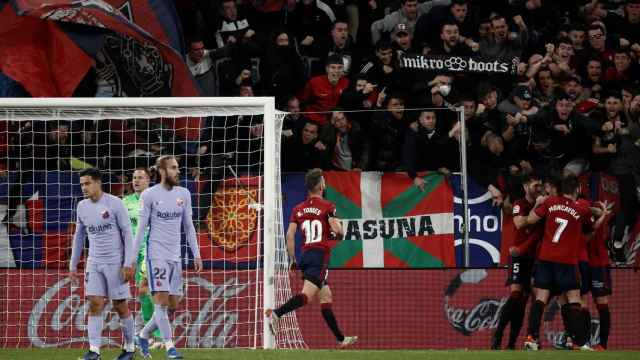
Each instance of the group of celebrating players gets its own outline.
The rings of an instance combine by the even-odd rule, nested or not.
[[[543,183],[539,178],[529,177],[523,181],[525,196],[513,203],[513,221],[516,229],[513,244],[510,249],[511,259],[507,283],[510,287],[510,296],[502,308],[491,345],[491,349],[501,349],[504,329],[510,323],[510,331],[507,349],[515,349],[518,336],[522,327],[528,298],[532,296],[527,335],[524,344],[525,350],[540,350],[539,330],[545,307],[552,296],[558,296],[565,333],[563,348],[578,350],[606,350],[611,322],[608,300],[611,290],[611,279],[606,241],[606,229],[603,225],[607,221],[613,204],[593,203],[581,197],[581,189],[579,181],[574,175],[568,174],[560,180],[548,180]],[[591,318],[587,303],[587,295],[590,291],[592,295],[600,318],[600,342],[594,346],[590,345],[591,331]]]

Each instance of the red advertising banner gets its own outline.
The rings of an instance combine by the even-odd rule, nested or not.
[[[88,312],[88,304],[84,299],[84,289],[72,288],[68,276],[53,270],[3,270],[0,274],[0,283],[4,287],[0,294],[0,347],[77,347],[86,346],[86,319]],[[255,313],[255,304],[261,304],[261,286],[257,287],[255,270],[245,271],[217,271],[204,274],[185,274],[185,295],[173,318],[174,340],[178,347],[250,347],[262,344],[262,312]],[[115,312],[105,312],[104,333],[106,345],[119,346],[122,340],[119,321]],[[256,330],[255,324],[256,313],[259,317]],[[136,312],[136,323],[140,325],[139,316]]]
[[[507,300],[508,290],[504,285],[507,273],[505,269],[475,270],[345,270],[330,270],[328,279],[333,295],[333,308],[338,322],[344,334],[360,336],[356,348],[383,349],[489,349],[491,336],[497,324],[499,309]],[[609,350],[640,349],[640,287],[640,273],[629,269],[612,269],[614,293],[610,299],[612,325],[609,340]],[[336,348],[336,341],[321,317],[319,305],[315,301],[296,313],[305,342],[312,348]],[[563,330],[558,305],[553,301],[546,309],[540,332],[543,348],[551,350],[553,342],[558,341]],[[599,337],[598,313],[590,303],[592,318],[592,341]],[[522,347],[528,323],[528,311],[518,341],[518,348]],[[298,278],[291,286],[295,294],[302,287]],[[508,337],[508,328],[505,333],[504,347]]]
[[[499,309],[506,301],[507,289],[504,285],[505,269],[443,270],[380,270],[331,270],[328,278],[333,294],[333,308],[340,326],[346,335],[358,335],[360,339],[357,348],[384,349],[488,349],[492,332],[497,324]],[[4,270],[0,275],[0,282],[4,287],[0,294],[0,347],[86,347],[85,328],[88,307],[81,288],[72,289],[68,278],[53,270]],[[261,287],[256,284],[254,271],[217,271],[209,274],[186,274],[186,294],[173,319],[175,340],[179,347],[260,347],[262,330]],[[610,300],[612,322],[609,349],[640,349],[640,286],[640,273],[625,269],[614,269],[612,273],[614,293]],[[316,301],[295,312],[302,336],[310,348],[336,348],[336,342],[323,320]],[[542,346],[548,349],[558,340],[563,330],[557,305],[553,301],[546,309],[541,329]],[[118,318],[111,312],[106,315],[104,335],[109,345],[118,346],[121,341]],[[598,315],[591,303],[592,325],[592,341],[597,341],[599,334]],[[292,289],[295,294],[301,287],[300,278],[292,273]],[[528,314],[521,333],[522,340],[526,331]]]

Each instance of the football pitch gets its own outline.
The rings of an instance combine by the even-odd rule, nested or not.
[[[415,351],[396,350],[392,351],[367,350],[273,350],[185,350],[181,351],[186,360],[285,360],[303,359],[314,360],[416,360],[441,360],[507,360],[530,359],[542,360],[549,359],[590,359],[607,360],[620,359],[629,360],[640,359],[640,352],[596,352],[546,351],[533,352],[515,351],[467,351],[463,350],[447,351],[433,351],[429,350]],[[79,349],[0,349],[0,360],[34,360],[38,359],[57,360],[75,360],[85,352]],[[108,360],[115,359],[120,350],[107,349],[102,352],[102,360]],[[152,351],[153,359],[165,359],[164,353],[160,351]],[[138,355],[135,359],[142,359]]]

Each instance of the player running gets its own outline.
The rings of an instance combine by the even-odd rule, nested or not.
[[[101,360],[100,347],[102,342],[103,312],[107,299],[111,299],[113,307],[120,318],[124,340],[124,348],[117,360],[129,360],[135,357],[134,336],[134,318],[128,307],[127,300],[131,296],[128,282],[133,278],[135,255],[130,221],[122,199],[102,191],[101,173],[98,169],[90,168],[80,172],[80,184],[85,199],[78,203],[75,233],[73,239],[70,267],[70,276],[74,285],[78,282],[77,268],[86,238],[89,238],[89,252],[85,270],[85,295],[89,301],[89,313],[87,324],[89,343],[89,350],[81,359],[86,360]]]
[[[180,242],[182,227],[186,235],[186,239],[194,257],[195,270],[199,272],[202,268],[202,262],[197,241],[195,228],[192,219],[191,195],[188,189],[178,186],[180,173],[177,160],[172,156],[162,156],[157,159],[155,168],[159,183],[141,193],[139,222],[134,246],[137,250],[144,239],[147,228],[149,232],[147,243],[147,256],[148,282],[154,301],[154,311],[152,319],[143,327],[136,340],[143,357],[150,358],[149,345],[149,338],[155,330],[159,328],[168,359],[183,359],[182,355],[176,349],[172,339],[172,330],[168,315],[168,309],[174,310],[177,306],[179,299],[183,294],[183,287]]]
[[[305,305],[317,295],[319,299],[323,318],[335,336],[340,347],[346,347],[353,344],[357,341],[357,336],[344,336],[340,330],[332,310],[332,293],[327,283],[328,271],[327,267],[330,256],[330,234],[334,233],[338,240],[342,238],[344,233],[340,222],[336,216],[336,206],[323,198],[323,192],[326,186],[321,169],[311,169],[305,176],[305,186],[309,194],[308,199],[293,208],[287,233],[287,248],[289,256],[293,260],[291,265],[295,268],[295,235],[299,225],[303,234],[304,243],[301,256],[300,267],[304,280],[302,292],[292,297],[284,304],[275,310],[267,309],[265,314],[269,322],[271,332],[275,336],[277,328],[277,321],[284,315]]]

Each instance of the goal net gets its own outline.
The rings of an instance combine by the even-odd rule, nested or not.
[[[119,197],[135,196],[132,178],[135,169],[151,167],[159,155],[175,155],[180,165],[180,183],[191,191],[194,219],[205,270],[197,274],[193,270],[193,257],[181,236],[185,294],[172,318],[176,346],[194,348],[274,348],[305,348],[294,314],[281,321],[277,341],[270,334],[264,320],[264,308],[284,301],[291,296],[286,248],[283,232],[280,180],[280,136],[283,114],[275,112],[273,98],[144,98],[76,99],[0,99],[0,305],[0,347],[78,347],[86,341],[86,320],[88,309],[83,287],[72,288],[67,272],[77,204],[82,198],[78,174],[83,168],[96,167],[103,171],[103,190]],[[120,345],[121,333],[117,316],[108,306],[105,314],[104,345]],[[134,300],[137,327],[144,325],[139,303]],[[132,288],[135,299],[140,295],[138,287]]]

